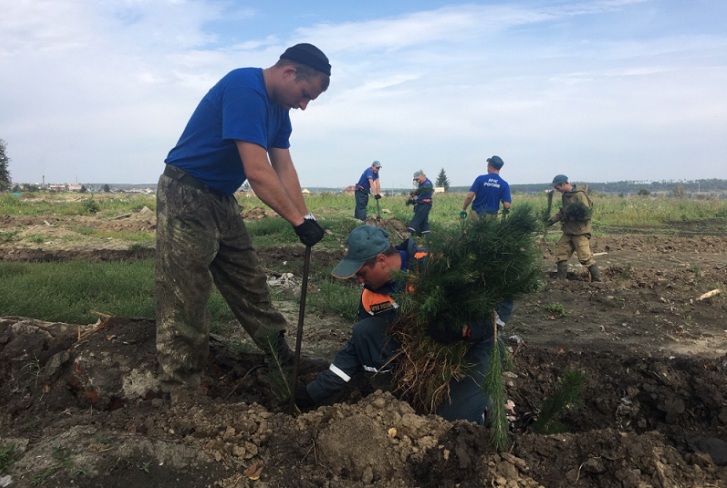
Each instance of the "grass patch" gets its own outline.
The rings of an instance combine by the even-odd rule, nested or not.
[[[563,317],[566,313],[565,309],[563,305],[558,303],[551,303],[553,304],[548,304],[545,308],[548,312],[558,317]]]
[[[10,444],[0,449],[0,475],[7,473],[10,468],[17,459],[19,454],[14,445]]]
[[[246,226],[257,248],[266,247],[276,247],[295,244],[300,242],[290,223],[280,217],[276,216],[257,220],[247,221]]]
[[[120,316],[154,317],[153,260],[126,262],[0,263],[0,315],[29,316],[43,320],[76,323],[93,323],[98,318],[94,311]],[[594,235],[608,235],[609,229],[620,233],[647,228],[668,228],[676,220],[713,221],[712,226],[727,228],[727,201],[662,198],[622,197],[594,194]],[[0,192],[0,215],[48,217],[59,216],[89,216],[93,212],[99,219],[109,219],[138,211],[145,207],[155,211],[155,195],[121,194],[66,194],[26,193],[19,196]],[[331,192],[306,195],[306,203],[326,231],[326,236],[315,250],[341,250],[349,233],[360,223],[353,218],[354,196]],[[319,312],[332,312],[353,321],[357,310],[360,288],[329,278],[330,269],[314,269],[311,277],[320,290],[308,297],[310,305]],[[289,223],[278,216],[246,221],[256,248],[301,245]],[[52,238],[61,241],[114,238],[125,243],[130,250],[154,248],[154,231],[140,232],[105,230],[78,223],[69,233]],[[433,234],[462,225],[458,214],[465,196],[465,192],[435,194],[430,219]],[[383,220],[395,219],[405,225],[412,216],[411,208],[405,205],[406,195],[385,196],[380,202]],[[236,321],[216,289],[208,305],[214,325],[223,328]],[[535,214],[547,208],[547,194],[529,195],[514,193],[513,207],[531,205]],[[20,229],[0,229],[0,244],[11,245],[20,239]],[[24,242],[42,244],[50,238],[35,232],[22,238]],[[243,197],[246,211],[265,206],[258,198]],[[560,233],[554,226],[545,237],[551,247],[558,240]],[[695,286],[707,286],[695,268]],[[560,316],[565,313],[561,306],[547,311]],[[560,207],[560,199],[554,198],[551,215]],[[368,213],[373,216],[376,208],[373,198]],[[622,271],[623,278],[631,275],[631,266]]]
[[[19,234],[19,230],[14,230],[12,231],[0,231],[0,244],[8,243],[11,242],[16,239],[17,235]]]
[[[310,293],[307,297],[307,304],[313,309],[321,313],[333,313],[353,322],[357,319],[357,314],[361,293],[361,288],[357,286],[352,286],[351,283],[328,278],[323,281],[315,293]]]
[[[92,263],[78,261],[72,261],[56,263],[20,263],[0,262],[0,316],[27,316],[42,320],[84,324],[95,322],[98,318],[95,312],[124,317],[154,317],[154,267],[153,260]],[[227,322],[235,318],[219,294],[215,289],[208,304],[214,322]]]
[[[150,231],[128,231],[109,229],[103,229],[86,226],[71,226],[70,229],[81,236],[73,240],[82,240],[83,237],[87,238],[107,240],[112,239],[126,241],[132,243],[153,244],[155,241],[155,234]]]

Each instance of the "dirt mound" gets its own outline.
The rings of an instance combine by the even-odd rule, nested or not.
[[[155,326],[152,320],[113,318],[88,327],[18,318],[0,320],[0,394],[2,409],[0,445],[13,450],[15,461],[8,472],[15,486],[123,486],[227,487],[252,486],[257,475],[264,486],[398,487],[483,486],[554,487],[666,486],[681,487],[727,486],[727,408],[724,396],[724,376],[727,371],[727,356],[713,358],[672,356],[635,357],[611,352],[558,351],[533,345],[517,349],[513,370],[508,373],[508,393],[520,414],[535,411],[567,367],[585,371],[589,379],[583,405],[562,417],[567,433],[544,436],[525,430],[513,432],[510,452],[497,453],[490,447],[487,429],[464,422],[449,423],[438,417],[417,415],[408,404],[383,391],[374,392],[366,378],[357,379],[339,403],[290,416],[288,404],[274,394],[262,355],[243,351],[233,343],[214,339],[207,373],[212,381],[198,390],[165,387],[160,381],[154,355]]]
[[[388,392],[376,390],[367,377],[357,376],[340,396],[314,411],[293,414],[271,381],[265,362],[243,331],[231,331],[228,337],[213,337],[206,381],[202,389],[170,388],[160,382],[154,352],[155,325],[150,318],[113,318],[91,325],[49,323],[21,317],[0,318],[0,486],[98,487],[154,486],[159,487],[427,487],[727,487],[727,398],[724,382],[727,366],[727,236],[628,235],[592,239],[605,283],[590,283],[587,271],[572,258],[567,281],[552,280],[552,249],[543,243],[543,287],[516,302],[515,314],[504,330],[514,366],[506,375],[507,395],[514,403],[510,449],[503,453],[492,450],[487,428],[420,414]],[[546,435],[533,433],[532,422],[566,370],[583,371],[587,381],[581,404],[562,412],[563,433]],[[152,256],[153,250],[109,249],[92,244],[83,249],[64,249],[43,245],[0,248],[0,260],[129,259]],[[329,356],[349,339],[350,324],[339,317],[319,316],[305,321],[303,352]],[[301,272],[303,247],[260,249],[261,261],[272,275]],[[339,252],[313,251],[311,279],[327,275],[343,254],[343,241]],[[277,305],[295,325],[298,308],[294,297]],[[142,227],[146,216],[135,215],[118,219]],[[63,223],[34,220],[39,229],[63,227]],[[706,300],[700,297],[712,289],[721,291]],[[390,223],[393,236],[406,230]],[[288,338],[292,344],[296,327],[290,326]]]

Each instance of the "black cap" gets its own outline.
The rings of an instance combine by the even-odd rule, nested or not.
[[[311,67],[329,76],[331,75],[331,66],[328,59],[324,53],[314,45],[306,43],[300,43],[288,48],[280,57],[281,59],[285,58]]]

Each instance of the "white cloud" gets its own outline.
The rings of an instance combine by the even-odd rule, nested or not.
[[[709,178],[727,177],[722,160],[727,148],[723,138],[727,107],[727,38],[720,33],[680,31],[678,20],[660,2],[632,1],[510,3],[501,5],[466,4],[385,16],[370,21],[322,21],[311,26],[259,9],[237,8],[233,3],[214,1],[166,1],[16,0],[5,7],[0,25],[0,137],[7,142],[13,179],[25,181],[80,179],[87,182],[155,182],[166,156],[201,96],[226,72],[238,66],[270,66],[286,46],[301,41],[317,43],[329,56],[333,66],[332,87],[304,112],[294,112],[293,154],[304,186],[343,186],[353,183],[374,158],[382,160],[384,185],[409,186],[413,167],[435,175],[443,166],[454,185],[467,185],[484,167],[484,158],[497,153],[506,161],[504,173],[512,183],[549,182],[555,170],[587,180]],[[682,164],[689,153],[699,156],[686,176]],[[628,25],[632,36],[618,35],[620,25]]]

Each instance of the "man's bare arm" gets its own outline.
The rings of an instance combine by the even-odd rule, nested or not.
[[[468,207],[473,199],[476,193],[469,191],[464,201],[463,206],[463,210],[467,210]]]
[[[298,204],[292,200],[279,175],[273,167],[264,148],[256,144],[243,141],[236,141],[237,147],[242,160],[247,178],[256,196],[292,225],[297,226],[304,222],[304,218]]]
[[[269,151],[271,164],[282,184],[284,189],[299,211],[304,215],[308,214],[308,210],[303,195],[297,172],[294,166],[289,149],[274,148]]]

